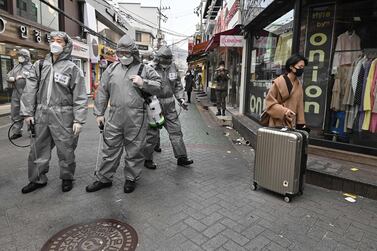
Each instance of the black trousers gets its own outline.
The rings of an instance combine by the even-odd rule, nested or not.
[[[188,103],[191,103],[191,94],[192,92],[191,91],[187,91],[187,95]]]

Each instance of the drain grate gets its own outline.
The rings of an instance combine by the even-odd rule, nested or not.
[[[74,225],[62,230],[49,239],[45,244],[41,250],[44,251],[56,251],[60,250],[83,251],[111,250],[132,251],[136,249],[138,241],[138,237],[136,231],[128,224],[112,219],[103,219],[91,223]]]

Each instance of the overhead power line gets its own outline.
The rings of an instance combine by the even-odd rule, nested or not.
[[[158,30],[158,27],[152,22],[148,20],[137,14],[136,13],[124,8],[123,6],[119,5],[119,11],[126,16],[126,17],[131,19],[148,27],[153,29]],[[180,33],[166,28],[161,28],[161,30],[162,32],[173,36],[181,37],[185,37],[188,35]],[[98,0],[93,0],[97,3],[105,7],[110,7],[106,5]]]
[[[80,21],[70,16],[60,9],[56,7],[48,2],[44,0],[40,0],[40,1],[59,13],[63,15],[70,20],[78,24],[82,27],[89,33],[102,39],[107,42],[111,45],[115,47],[116,45],[116,43],[99,33],[93,30]]]
[[[187,36],[187,37],[183,39],[173,43],[167,46],[170,47],[174,45],[179,44],[187,40],[193,36]]]

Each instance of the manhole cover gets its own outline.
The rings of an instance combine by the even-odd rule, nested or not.
[[[91,223],[74,225],[62,230],[47,241],[41,251],[60,251],[64,250],[77,251],[85,251],[110,250],[131,251],[135,250],[138,242],[138,237],[136,231],[129,225],[122,222],[110,219],[104,219]]]

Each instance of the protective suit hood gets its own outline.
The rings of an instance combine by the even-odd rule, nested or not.
[[[173,55],[171,50],[170,48],[166,46],[163,46],[157,51],[156,56],[158,58],[172,59]]]
[[[135,42],[129,35],[124,35],[119,41],[117,45],[117,50],[125,50],[130,51],[134,59],[133,63],[140,63],[140,60],[139,51]]]
[[[25,62],[24,60],[23,64],[29,63],[27,62],[30,62],[31,58],[29,50],[25,49],[20,49],[17,54],[19,55],[17,56],[21,56],[25,58]]]
[[[72,40],[67,33],[60,31],[53,31],[50,33],[50,37],[60,37],[64,38],[66,44],[63,49],[63,51],[59,56],[55,63],[61,60],[69,60],[71,57],[72,50],[73,48],[73,44]],[[50,57],[51,57],[51,53],[47,56]]]

